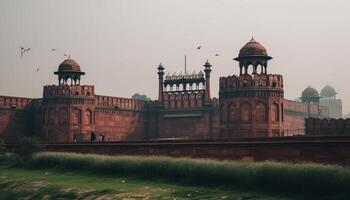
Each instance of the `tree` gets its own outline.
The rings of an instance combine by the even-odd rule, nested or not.
[[[132,95],[132,99],[139,100],[148,101],[152,100],[150,98],[145,95],[140,95],[142,94],[134,93],[136,94]]]

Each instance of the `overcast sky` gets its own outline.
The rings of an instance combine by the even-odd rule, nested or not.
[[[69,54],[79,63],[86,74],[82,79],[82,83],[95,85],[96,94],[115,96],[128,97],[137,92],[156,98],[158,86],[156,70],[157,65],[162,62],[168,73],[184,71],[184,55],[187,54],[188,71],[200,71],[207,58],[212,64],[211,90],[213,96],[218,96],[219,77],[238,73],[238,63],[232,59],[237,56],[240,48],[253,37],[267,48],[268,54],[274,58],[269,63],[268,73],[282,74],[284,78],[285,98],[294,99],[300,96],[303,89],[310,85],[319,90],[327,84],[331,84],[337,90],[339,98],[343,99],[344,113],[350,112],[349,74],[350,70],[349,58],[350,54],[350,4],[348,0],[308,0],[302,1],[288,0],[235,0],[171,0],[94,0],[0,0],[0,95],[32,97],[42,97],[42,85],[58,83],[53,73],[64,59],[63,53]],[[19,46],[30,47],[31,51],[20,57]],[[195,48],[199,45],[203,46],[200,51]],[[53,48],[57,48],[56,52],[49,52]],[[216,52],[221,56],[215,57]],[[37,73],[36,68],[41,68]]]

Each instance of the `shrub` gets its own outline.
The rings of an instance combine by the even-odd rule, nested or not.
[[[0,154],[6,153],[5,152],[5,141],[4,140],[0,138]]]
[[[295,192],[324,194],[325,193],[348,192],[350,188],[350,168],[333,165],[311,164],[300,164],[269,162],[258,162],[258,163],[234,161],[219,161],[199,159],[161,157],[101,156],[103,155],[88,155],[68,153],[37,153],[28,163],[31,167],[38,168],[54,168],[64,170],[76,170],[94,174],[127,176],[134,175],[150,178],[164,179],[207,185],[232,186],[246,188],[251,188],[275,191]]]
[[[13,153],[14,153],[20,157],[21,159],[26,160],[30,159],[34,153],[38,152],[40,150],[40,146],[38,142],[35,138],[24,137],[17,139],[17,140],[14,146]]]

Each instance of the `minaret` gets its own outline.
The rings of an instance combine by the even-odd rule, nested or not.
[[[158,69],[159,83],[159,91],[158,100],[159,104],[161,104],[162,106],[163,102],[163,85],[164,73],[164,69],[165,69],[162,65],[161,63],[160,63],[157,69]]]
[[[212,71],[211,68],[212,65],[210,64],[208,60],[207,60],[205,64],[204,65],[205,79],[206,77],[205,84],[206,88],[205,95],[205,104],[209,104],[211,103],[210,90],[210,72]]]

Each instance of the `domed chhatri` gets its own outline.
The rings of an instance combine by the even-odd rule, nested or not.
[[[251,64],[253,68],[253,74],[251,75],[260,74],[267,74],[267,61],[273,58],[269,56],[268,55],[266,48],[258,42],[253,38],[240,49],[238,57],[234,58],[234,60],[239,61],[240,73],[240,75],[244,75],[248,74],[248,69]],[[260,71],[260,73],[258,73],[258,66],[261,66]]]
[[[80,66],[75,60],[71,59],[67,59],[65,60],[59,65],[58,72],[81,72]]]
[[[81,75],[85,75],[85,72],[82,72],[80,68],[80,66],[75,60],[71,59],[66,59],[59,65],[58,69],[59,70],[53,73],[56,75],[58,75],[59,85],[63,84],[67,84],[67,82],[70,78],[71,82],[70,85],[76,84],[80,84],[80,79]]]
[[[239,57],[248,56],[268,56],[266,48],[263,46],[252,37],[252,39],[241,48],[239,52]]]
[[[301,98],[302,102],[307,103],[319,103],[319,99],[321,98],[319,95],[318,91],[316,89],[309,85],[306,89],[303,90]]]
[[[302,97],[319,97],[319,94],[317,90],[310,85],[305,89],[304,89],[302,93]]]
[[[337,94],[336,90],[331,86],[330,85],[326,85],[321,91],[320,95],[322,96],[320,97],[329,98],[335,98]]]

